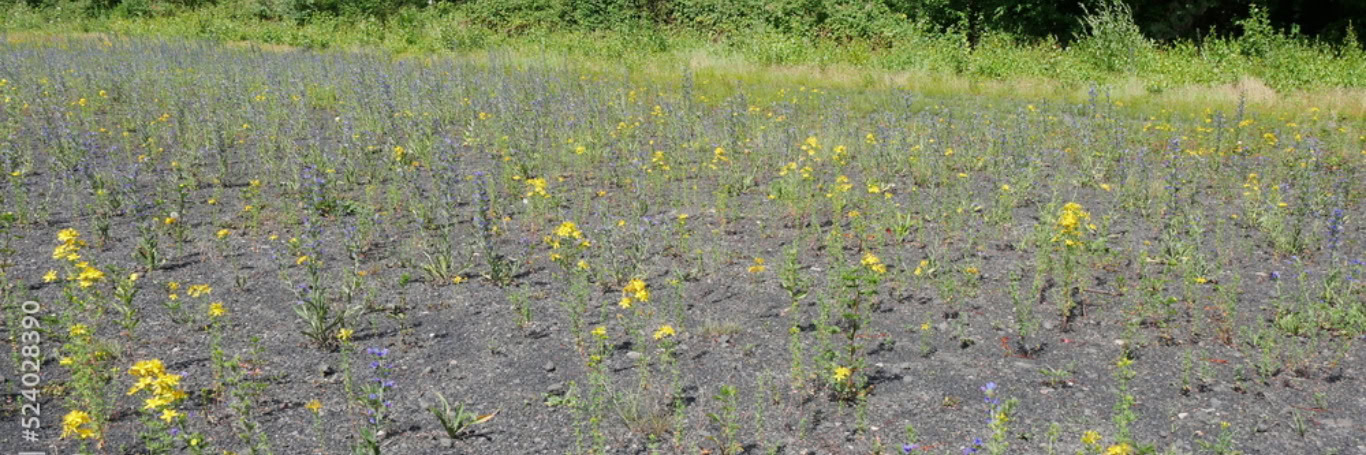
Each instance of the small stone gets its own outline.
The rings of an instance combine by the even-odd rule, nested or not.
[[[1184,419],[1188,417],[1189,415],[1189,413],[1183,412],[1177,414],[1177,418],[1180,419]]]
[[[635,360],[639,360],[643,355],[642,353],[635,351],[631,351],[626,354],[627,358],[634,361]]]
[[[430,366],[426,366],[428,367],[423,368],[422,373],[423,374],[425,375],[433,373],[434,369],[434,368]]]
[[[1046,330],[1051,330],[1055,328],[1056,326],[1056,322],[1051,320],[1052,319],[1045,319],[1042,323],[1042,327]]]
[[[1113,342],[1116,346],[1120,346],[1122,347],[1126,345],[1127,343],[1125,340],[1121,339],[1117,339],[1113,340]]]
[[[329,376],[335,373],[335,370],[332,366],[325,362],[321,362],[315,369],[319,375],[324,377]]]
[[[439,446],[444,449],[449,449],[453,447],[455,442],[452,438],[442,438],[439,442]]]
[[[550,361],[548,361],[544,364],[543,369],[547,372],[551,372],[555,371],[556,367],[554,363]]]
[[[564,382],[557,382],[557,383],[550,385],[547,389],[546,394],[553,396],[560,396],[566,393],[566,386]]]

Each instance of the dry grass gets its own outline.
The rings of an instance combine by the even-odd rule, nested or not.
[[[759,65],[735,56],[720,55],[700,49],[653,56],[632,68],[634,76],[655,80],[678,78],[680,68],[690,68],[699,84],[816,88],[825,90],[904,89],[933,96],[956,96],[967,95],[1019,102],[1050,100],[1079,103],[1090,98],[1090,87],[1037,78],[1016,78],[1001,80],[976,79],[947,74],[912,71],[893,71],[842,64]],[[1158,93],[1148,92],[1144,79],[1132,77],[1099,86],[1111,100],[1129,108],[1152,112],[1164,111],[1195,113],[1211,109],[1229,112],[1235,110],[1244,96],[1248,111],[1267,113],[1288,113],[1317,108],[1330,116],[1366,117],[1366,88],[1327,88],[1280,93],[1253,77],[1245,77],[1233,84],[1199,84],[1171,88]],[[494,49],[462,54],[440,52],[432,54],[402,54],[396,58],[449,58],[472,62],[488,62],[495,54],[500,61],[524,68],[541,66],[597,70],[619,74],[620,63],[553,55],[522,49]],[[37,42],[59,43],[69,40],[99,40],[107,42],[121,38],[107,33],[57,33],[21,31],[4,33],[4,40],[10,43]],[[289,52],[299,48],[286,45],[239,41],[224,43],[235,48],[252,48],[273,52]],[[348,48],[348,51],[383,52],[372,48]]]

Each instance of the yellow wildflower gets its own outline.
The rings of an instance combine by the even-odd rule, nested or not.
[[[1134,448],[1127,443],[1120,443],[1122,444],[1113,445],[1107,448],[1104,455],[1130,455],[1134,453]]]
[[[654,331],[653,337],[656,341],[666,337],[674,336],[676,333],[671,325],[662,325],[655,333]]]
[[[870,252],[865,252],[865,253],[861,261],[862,265],[866,266],[871,270],[878,274],[882,274],[886,272],[886,267],[877,256]]]
[[[544,198],[549,198],[549,195],[546,190],[548,183],[544,178],[533,178],[525,180],[529,191],[524,195],[528,197],[537,196]]]
[[[601,339],[607,339],[607,334],[605,326],[598,326],[591,331],[592,335]]]
[[[79,232],[72,228],[67,228],[58,232],[57,237],[60,242],[67,243],[72,243],[78,240],[80,235]]]
[[[138,377],[154,377],[165,373],[164,364],[158,359],[153,359],[136,362],[128,371],[128,374]]]
[[[648,302],[649,300],[650,294],[646,286],[645,282],[639,279],[632,279],[623,289],[623,293],[628,294],[636,300],[643,302]],[[625,307],[629,307],[628,303]]]
[[[227,229],[219,229],[221,230],[217,231],[216,236],[219,239],[223,239],[230,235],[230,231]]]
[[[162,414],[159,418],[169,425],[172,421],[184,414],[169,408],[163,410]]]
[[[322,403],[317,399],[313,399],[306,403],[305,408],[316,414],[320,413],[322,407]]]
[[[89,265],[88,262],[81,262],[76,265],[80,270],[76,277],[79,282],[80,287],[90,287],[95,283],[104,279],[105,275],[104,272]]]
[[[87,326],[78,323],[71,326],[68,331],[70,337],[75,337],[84,336],[89,334]]]
[[[55,282],[58,278],[58,274],[57,274],[56,270],[50,270],[44,274],[43,279],[44,282],[47,283]]]
[[[748,268],[748,273],[763,273],[766,269],[764,258],[756,257],[754,259],[754,264]]]
[[[555,235],[561,238],[573,238],[577,239],[582,237],[582,233],[574,222],[570,221],[565,221],[554,230]]]
[[[347,328],[340,328],[336,336],[338,340],[343,341],[349,341],[354,333],[353,329]]]
[[[96,437],[95,430],[92,428],[93,420],[87,412],[79,410],[72,410],[63,417],[63,422],[61,438],[65,439],[73,435],[80,439],[90,439]]]
[[[847,367],[836,367],[833,373],[833,379],[836,381],[843,381],[849,377],[852,373],[851,369]]]
[[[206,284],[198,284],[196,285],[192,285],[187,289],[187,293],[190,297],[195,298],[206,295],[210,294],[212,292],[212,288]]]
[[[209,305],[208,310],[208,315],[215,318],[224,316],[227,313],[222,302],[214,302]]]
[[[1086,445],[1095,445],[1101,440],[1101,436],[1098,432],[1094,431],[1086,431],[1081,438],[1081,442]]]
[[[1078,244],[1077,240],[1081,234],[1080,228],[1082,227],[1084,222],[1090,219],[1090,214],[1079,204],[1075,202],[1069,202],[1063,206],[1056,223],[1058,230],[1058,234],[1053,238],[1053,242],[1062,241],[1068,246],[1073,246]],[[1086,224],[1087,228],[1094,229],[1094,225]]]

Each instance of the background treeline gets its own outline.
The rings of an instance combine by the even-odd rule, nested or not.
[[[0,31],[108,32],[254,41],[312,47],[345,46],[379,47],[402,51],[464,51],[500,48],[518,48],[626,60],[644,55],[703,54],[758,64],[836,64],[928,74],[987,79],[1029,78],[1075,84],[1103,81],[1139,80],[1145,90],[1156,92],[1189,84],[1235,83],[1251,77],[1275,90],[1320,87],[1366,87],[1366,55],[1358,38],[1366,24],[1366,0],[1063,0],[519,0],[0,0]]]
[[[840,39],[867,39],[896,36],[898,29],[913,25],[922,30],[962,32],[973,43],[986,34],[1000,32],[1023,38],[1045,39],[1051,37],[1063,45],[1085,34],[1084,17],[1107,6],[1104,1],[982,0],[251,0],[247,6],[267,19],[307,20],[318,14],[388,18],[408,8],[456,9],[482,21],[487,26],[513,31],[530,27],[578,27],[590,29],[653,26],[681,27],[713,33],[738,33],[754,27]],[[1259,9],[1265,12],[1269,25],[1302,37],[1338,41],[1345,39],[1351,30],[1359,35],[1366,26],[1366,0],[1131,0],[1122,2],[1132,13],[1133,22],[1144,36],[1156,41],[1199,40],[1220,34],[1239,33],[1241,23]],[[88,0],[83,9],[89,14],[148,15],[218,4],[219,0]],[[31,7],[57,7],[73,3],[67,0],[0,0],[4,3],[22,2]]]

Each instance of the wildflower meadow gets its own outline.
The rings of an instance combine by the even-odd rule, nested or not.
[[[0,334],[8,348],[0,375],[0,448],[52,454],[1156,454],[1366,454],[1366,227],[1366,120],[1323,109],[1130,107],[1093,85],[1085,102],[932,95],[897,88],[775,84],[675,71],[640,72],[491,53],[477,58],[282,49],[154,38],[0,36]]]

